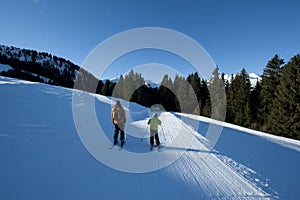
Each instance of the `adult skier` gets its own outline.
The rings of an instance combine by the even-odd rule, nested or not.
[[[126,116],[125,111],[121,104],[119,100],[117,100],[115,105],[113,107],[111,113],[112,121],[114,125],[114,144],[115,146],[118,142],[118,137],[120,131],[121,148],[122,148],[125,142],[124,124],[126,123]]]
[[[157,149],[161,148],[160,147],[160,143],[158,133],[158,125],[161,125],[161,121],[158,118],[157,114],[154,114],[152,118],[150,119],[149,120],[147,124],[150,125],[150,146],[151,144],[150,150],[154,149],[153,148],[154,140],[155,139]]]

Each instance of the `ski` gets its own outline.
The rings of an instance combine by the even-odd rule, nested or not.
[[[159,145],[157,148],[156,146],[156,151],[159,152],[161,152],[161,149]],[[150,146],[150,149],[148,150],[152,151],[153,150],[153,146]]]
[[[121,141],[121,144],[119,148],[119,150],[122,150],[124,146],[125,142],[126,143],[125,139],[122,143]]]
[[[161,151],[160,146],[159,145],[156,149],[158,153],[159,152]]]
[[[111,144],[113,145],[108,148],[110,149],[115,149],[113,148],[118,147],[118,151],[119,150],[123,149],[124,146],[126,141],[124,141],[122,145],[122,142],[120,146],[119,146],[116,144]]]

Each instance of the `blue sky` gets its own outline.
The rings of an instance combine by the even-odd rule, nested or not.
[[[160,27],[175,30],[187,35],[202,45],[219,67],[221,72],[228,73],[239,73],[243,67],[249,72],[261,74],[266,64],[275,54],[279,54],[286,61],[296,54],[300,52],[300,28],[299,24],[300,14],[300,3],[296,0],[280,0],[276,1],[258,0],[247,1],[235,0],[189,0],[181,1],[171,0],[167,1],[161,0],[131,0],[127,1],[105,0],[87,0],[83,1],[61,0],[0,0],[1,4],[0,16],[1,20],[0,44],[32,49],[48,52],[54,55],[63,57],[81,66],[86,57],[97,45],[113,35],[130,29],[144,27]],[[157,57],[153,50],[148,55],[137,51],[135,55],[124,56],[118,60],[106,71],[105,76],[112,78],[126,72],[130,69],[148,63],[159,63],[173,67],[184,76],[195,71],[184,61],[164,53]]]

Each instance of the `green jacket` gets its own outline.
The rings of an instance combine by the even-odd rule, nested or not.
[[[150,124],[150,130],[154,130],[157,131],[158,129],[158,125],[161,125],[161,121],[159,120],[157,116],[152,117],[150,120],[149,118],[148,125]]]

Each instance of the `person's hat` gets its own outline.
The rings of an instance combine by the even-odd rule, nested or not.
[[[116,102],[117,105],[120,105],[120,101],[118,99]]]

